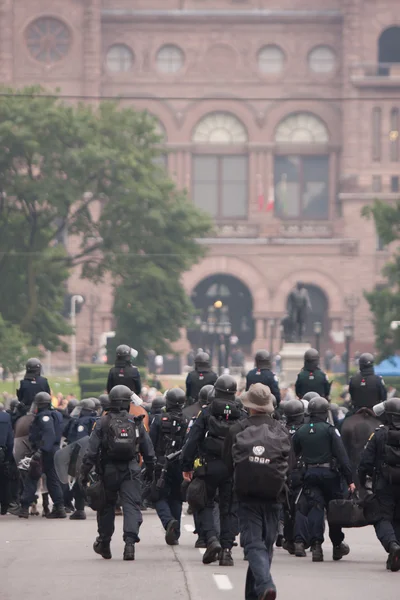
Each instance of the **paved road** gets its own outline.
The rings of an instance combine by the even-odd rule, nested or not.
[[[180,547],[172,548],[165,545],[162,530],[154,510],[144,513],[141,542],[137,547],[137,560],[133,563],[122,561],[123,544],[121,533],[121,516],[116,519],[117,527],[112,544],[113,560],[106,561],[93,553],[92,544],[96,534],[96,524],[94,512],[85,522],[51,521],[32,516],[27,522],[8,515],[0,518],[0,600],[7,600],[115,600],[124,598],[131,600],[243,600],[246,566],[239,548],[234,549],[235,568],[221,568],[217,565],[202,566],[200,551],[193,547],[195,536],[191,533],[193,529],[191,517],[185,515]],[[385,571],[386,556],[377,541],[372,528],[349,531],[347,538],[351,546],[351,554],[340,562],[332,563],[330,543],[325,544],[326,561],[322,564],[312,564],[310,557],[298,560],[279,548],[274,554],[273,573],[278,589],[278,600],[396,600],[400,597],[400,574]]]

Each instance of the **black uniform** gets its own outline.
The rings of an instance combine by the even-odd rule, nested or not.
[[[4,412],[0,412],[0,496],[1,514],[6,514],[8,506],[11,500],[10,485],[11,465],[13,461],[13,450],[14,438],[10,414]]]
[[[352,484],[352,469],[339,432],[336,428],[324,421],[320,421],[319,418],[311,417],[309,424],[302,425],[293,436],[293,447],[296,455],[301,456],[306,466],[306,473],[304,479],[304,492],[307,498],[308,506],[308,522],[311,546],[316,542],[322,544],[324,540],[324,507],[328,506],[330,500],[343,498],[340,472],[334,464],[335,460],[348,484]],[[344,538],[341,528],[333,525],[329,527],[329,536],[334,547],[340,545]],[[303,544],[308,544],[308,539],[302,539]]]
[[[186,391],[187,403],[190,404],[197,402],[200,390],[206,385],[214,385],[218,377],[216,373],[211,370],[206,369],[202,371],[198,370],[191,371],[187,376],[186,383]]]
[[[83,480],[87,479],[89,473],[94,466],[102,478],[106,494],[106,504],[102,510],[97,513],[99,542],[109,544],[114,531],[115,511],[118,494],[123,510],[123,536],[126,543],[134,544],[140,541],[139,536],[139,530],[142,522],[141,505],[141,473],[139,452],[142,455],[147,469],[147,477],[152,477],[154,465],[154,448],[141,420],[130,417],[136,428],[136,442],[137,446],[134,459],[127,461],[116,461],[108,456],[108,447],[107,432],[111,418],[117,414],[129,414],[125,411],[111,410],[97,421],[90,437],[88,450],[83,460],[81,475]]]
[[[107,392],[109,393],[114,386],[121,385],[126,386],[138,395],[141,393],[141,384],[140,373],[136,367],[125,361],[118,361],[117,359],[115,366],[110,369],[107,384]]]
[[[220,544],[222,549],[231,550],[238,531],[237,504],[233,496],[233,483],[232,478],[222,457],[225,437],[229,428],[242,415],[238,406],[233,418],[229,421],[216,418],[211,414],[213,401],[210,406],[203,409],[191,427],[188,438],[182,453],[182,468],[184,472],[193,472],[194,462],[199,456],[203,465],[201,469],[206,482],[207,494],[207,502],[205,508],[198,513],[203,533],[208,546],[211,540],[217,538],[217,532],[214,517],[213,519],[214,502],[218,491],[218,500],[220,516]]]
[[[364,369],[351,378],[349,384],[349,391],[351,398],[352,406],[355,412],[356,411],[363,407],[373,408],[377,404],[381,403],[387,399],[387,393],[382,376],[375,375],[373,365],[370,368]]]
[[[330,391],[330,384],[325,373],[318,367],[311,369],[304,367],[298,375],[295,386],[296,395],[301,399],[307,393],[312,391],[318,393],[322,397],[328,399]]]
[[[25,405],[26,409],[29,409],[34,401],[36,395],[40,392],[44,392],[51,393],[48,381],[46,378],[39,375],[35,376],[27,374],[24,379],[20,381],[20,386],[17,392],[17,396],[20,402]]]
[[[60,447],[62,432],[62,416],[58,411],[51,408],[39,408],[37,413],[30,427],[29,438],[33,452],[41,454],[43,472],[46,476],[48,491],[56,509],[60,508],[64,509],[64,502],[62,488],[54,467],[54,457],[55,453]],[[25,480],[24,489],[21,500],[21,507],[27,509],[34,500],[36,492],[38,479],[31,476],[29,472]]]
[[[180,538],[180,531],[182,507],[182,499],[181,486],[183,481],[181,465],[178,457],[172,462],[166,465],[166,456],[181,450],[185,439],[188,424],[188,420],[184,417],[181,410],[175,410],[156,415],[152,422],[150,430],[150,437],[154,447],[157,461],[155,471],[155,480],[157,495],[155,499],[155,508],[166,532],[169,524],[174,520],[174,542]],[[166,467],[166,472],[162,475],[162,470]],[[161,476],[163,481],[159,481]]]
[[[277,406],[279,406],[281,400],[279,387],[278,380],[277,376],[269,369],[265,368],[254,368],[247,373],[246,380],[246,391],[248,391],[251,385],[257,383],[261,383],[269,387],[272,393],[275,397],[277,402]]]
[[[390,547],[392,543],[400,544],[400,430],[390,426],[381,425],[370,437],[362,455],[359,468],[360,485],[365,485],[367,475],[373,477],[373,488],[378,504],[378,512],[379,516],[374,524],[377,537],[386,551],[390,553]]]

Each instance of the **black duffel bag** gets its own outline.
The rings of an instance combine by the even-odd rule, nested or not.
[[[327,516],[329,525],[335,525],[344,528],[358,528],[367,526],[370,523],[365,519],[363,506],[357,494],[353,494],[349,499],[343,499],[331,500],[329,503],[328,512]]]
[[[186,495],[187,501],[189,505],[193,512],[197,512],[204,509],[206,505],[207,501],[207,492],[205,479],[202,477],[194,477],[190,483],[187,489]]]
[[[103,482],[100,478],[99,480],[94,482],[90,482],[90,485],[85,489],[85,493],[88,505],[91,509],[95,511],[99,511],[103,510],[106,504],[106,496]]]

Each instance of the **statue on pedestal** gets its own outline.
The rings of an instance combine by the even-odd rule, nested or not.
[[[284,318],[282,323],[284,331],[285,342],[302,342],[304,334],[306,321],[308,315],[312,308],[308,292],[306,288],[302,282],[298,282],[295,287],[290,293],[288,299],[288,315]]]

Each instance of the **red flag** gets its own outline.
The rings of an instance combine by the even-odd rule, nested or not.
[[[263,211],[265,203],[264,192],[262,183],[262,179],[260,174],[259,174],[255,177],[257,177],[257,192],[258,204],[258,208],[260,212]]]
[[[266,208],[266,212],[268,212],[273,211],[274,207],[275,200],[274,195],[274,187],[272,186],[270,186],[269,191],[268,200]]]

